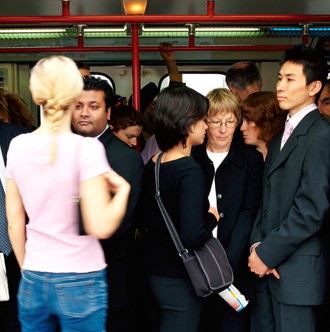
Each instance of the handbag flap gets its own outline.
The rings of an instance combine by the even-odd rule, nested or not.
[[[216,238],[212,237],[200,248],[193,251],[195,255],[198,260],[208,282],[211,289],[218,289],[221,287],[225,287],[233,283],[234,278],[232,269],[230,265],[225,251],[220,241]]]

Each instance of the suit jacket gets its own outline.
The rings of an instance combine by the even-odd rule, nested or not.
[[[8,302],[0,302],[0,331],[20,332],[20,328],[17,316],[17,301],[16,297],[18,289],[18,285],[20,280],[20,269],[17,262],[16,257],[12,251],[8,256],[5,256],[5,261],[6,265],[10,299]],[[10,142],[14,137],[20,134],[30,132],[31,129],[19,126],[17,126],[0,122],[0,143],[2,155],[4,159],[5,166],[7,162],[7,154]]]
[[[272,276],[261,278],[267,282],[271,292],[276,299],[283,303],[297,305],[319,305],[324,301],[326,285],[330,283],[327,275],[330,261],[328,256],[329,228],[328,215],[329,205],[330,161],[330,126],[321,116],[317,109],[305,116],[294,130],[281,151],[280,144],[282,133],[278,134],[270,144],[265,166],[262,204],[255,222],[255,226],[251,238],[251,244],[262,241],[256,249],[257,254],[269,268],[277,268],[281,277],[279,281]]]
[[[124,218],[119,228],[113,236],[106,240],[100,240],[104,250],[106,261],[108,265],[109,297],[109,307],[118,307],[127,305],[131,303],[136,285],[134,280],[136,276],[134,267],[135,263],[135,258],[134,225],[136,217],[136,209],[142,187],[142,182],[144,163],[139,153],[120,140],[111,132],[109,127],[98,139],[103,143],[110,166],[130,183],[131,187],[127,210]]]
[[[262,154],[257,151],[254,147],[243,145],[237,140],[233,140],[228,154],[216,171],[215,180],[217,199],[217,207],[220,217],[217,236],[225,248],[228,258],[234,272],[234,284],[241,292],[251,300],[253,298],[252,283],[252,275],[248,268],[247,263],[249,252],[249,242],[254,220],[257,214],[260,204],[262,188],[262,177],[264,164]],[[205,144],[193,148],[192,157],[200,164],[204,171],[206,196],[210,191],[215,171],[212,161],[208,158]]]

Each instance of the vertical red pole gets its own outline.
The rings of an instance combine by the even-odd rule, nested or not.
[[[140,111],[140,69],[139,48],[139,25],[137,24],[132,24],[132,78],[133,85],[132,87],[133,91],[132,95],[133,101],[132,106],[139,111]]]
[[[215,12],[215,1],[213,0],[208,0],[207,3],[207,15],[210,16],[214,16]]]
[[[70,0],[62,0],[62,15],[63,17],[67,17],[70,16]]]
[[[302,35],[302,44],[306,46],[308,45],[309,36],[307,35]]]
[[[78,35],[78,47],[84,47],[84,39],[83,35]]]
[[[195,46],[195,36],[193,34],[189,34],[189,47],[191,47]]]
[[[310,24],[305,24],[303,25],[302,40],[302,44],[307,46],[308,45],[309,35],[309,30]]]
[[[84,47],[84,28],[87,26],[83,24],[80,24],[77,26],[78,30],[78,35],[77,39],[78,43],[78,47]]]
[[[189,47],[194,47],[195,45],[195,26],[197,25],[189,23],[184,26],[187,26],[189,30],[189,34],[188,41]]]
[[[132,105],[136,110],[140,111],[140,85],[141,87],[140,78],[140,69],[139,46],[139,24],[132,24],[131,30],[132,34],[132,80],[133,84],[132,89]],[[140,140],[138,139],[136,150],[140,152]]]

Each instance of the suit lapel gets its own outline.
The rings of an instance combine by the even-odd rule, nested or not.
[[[277,141],[273,144],[274,152],[273,150],[274,155],[273,162],[268,171],[267,176],[268,177],[283,163],[284,163],[293,151],[298,145],[298,137],[306,135],[310,128],[320,117],[318,110],[314,110],[306,115],[301,121],[298,125],[293,131],[289,138],[282,149],[280,151],[281,137],[283,136],[279,135],[276,137]]]

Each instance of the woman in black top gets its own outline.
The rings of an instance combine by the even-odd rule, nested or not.
[[[210,206],[214,207],[219,211],[220,219],[218,226],[213,232],[223,245],[234,273],[234,285],[249,299],[249,304],[244,310],[237,312],[216,294],[203,300],[203,312],[200,332],[250,332],[251,308],[253,304],[253,275],[250,271],[247,264],[249,252],[250,236],[255,218],[260,205],[262,185],[263,163],[263,155],[253,147],[248,146],[235,139],[235,129],[240,124],[241,115],[238,101],[230,90],[221,88],[210,91],[207,96],[209,100],[209,108],[207,118],[208,129],[207,138],[203,144],[193,149],[192,155],[194,159],[203,169],[205,181],[205,189],[209,197]]]
[[[170,86],[162,91],[157,99],[155,111],[156,138],[160,148],[164,152],[160,168],[160,190],[162,199],[167,210],[170,215],[184,245],[188,250],[196,248],[203,244],[211,235],[212,230],[216,225],[219,218],[217,211],[213,209],[208,213],[209,205],[204,193],[204,179],[202,169],[190,156],[192,146],[202,144],[208,127],[204,121],[208,108],[208,99],[190,88],[183,86]],[[155,180],[154,171],[157,154],[145,166],[142,200],[143,219],[147,224],[147,234],[144,260],[146,269],[147,281],[151,297],[151,310],[152,330],[164,332],[192,332],[197,331],[201,312],[201,301],[196,295],[180,257],[177,252],[161,214],[155,199]]]

